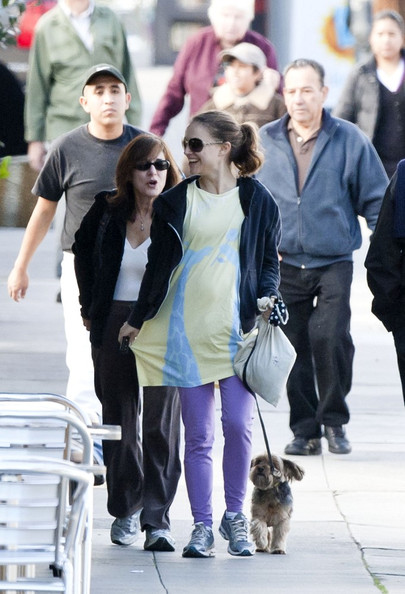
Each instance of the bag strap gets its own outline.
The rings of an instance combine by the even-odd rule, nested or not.
[[[251,393],[255,400],[259,418],[262,430],[269,462],[271,473],[275,478],[281,478],[281,472],[277,469],[275,467],[273,463],[272,458],[270,447],[265,426],[260,409],[257,397],[255,393],[251,390],[247,382],[246,377],[246,372],[248,363],[257,345],[257,336],[254,344],[243,368],[242,381],[246,389]],[[284,322],[283,320],[284,316],[280,312],[280,320],[285,324],[288,318]],[[258,321],[255,326],[256,328],[258,325]],[[278,303],[276,305],[278,310]]]
[[[272,457],[268,439],[267,434],[256,394],[252,391],[247,382],[246,377],[246,373],[247,365],[257,345],[257,336],[256,339],[249,355],[243,369],[243,374],[242,381],[246,389],[251,393],[255,400],[259,418],[261,426],[266,447],[267,454],[269,459],[269,464],[272,475],[277,478],[281,478],[281,472],[277,469],[275,467],[272,460]]]
[[[247,367],[249,361],[252,356],[255,349],[257,345],[257,337],[258,339],[257,335],[256,338],[252,347],[251,351],[248,356],[243,368],[242,378],[241,378],[244,385],[246,389],[256,397],[254,393],[250,388],[246,379]]]

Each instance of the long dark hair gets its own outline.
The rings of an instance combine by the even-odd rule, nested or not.
[[[152,160],[162,151],[165,157],[170,163],[165,184],[163,191],[176,185],[181,179],[181,175],[177,165],[171,152],[164,140],[157,136],[147,133],[136,136],[123,150],[117,164],[115,177],[116,183],[116,191],[114,195],[110,197],[108,201],[111,206],[122,210],[127,221],[132,217],[134,208],[134,190],[132,180],[134,165],[145,161],[150,158]]]
[[[254,174],[262,165],[264,161],[264,156],[260,149],[257,125],[252,122],[245,122],[240,125],[232,115],[224,111],[210,110],[197,115],[193,117],[190,123],[197,123],[207,128],[212,138],[231,144],[230,161],[236,166],[241,176],[248,176]]]

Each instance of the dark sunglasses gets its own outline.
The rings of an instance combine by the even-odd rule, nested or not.
[[[184,138],[182,141],[183,149],[185,150],[187,146],[188,145],[191,151],[197,153],[201,152],[205,146],[213,145],[218,144],[223,144],[223,141],[219,141],[204,143],[201,139],[197,138],[193,138],[189,139]]]
[[[149,170],[152,166],[154,166],[156,170],[161,171],[168,170],[170,167],[170,163],[168,160],[162,159],[157,159],[153,162],[149,161],[143,163],[139,163],[134,166],[135,169],[141,171],[145,171]]]

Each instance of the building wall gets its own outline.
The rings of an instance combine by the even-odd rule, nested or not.
[[[354,40],[346,25],[346,15],[347,0],[268,0],[270,3],[269,38],[275,45],[281,69],[294,59],[303,58],[315,59],[324,66],[326,73],[326,83],[329,88],[329,94],[326,104],[327,108],[332,108],[336,102],[346,78],[355,61]]]

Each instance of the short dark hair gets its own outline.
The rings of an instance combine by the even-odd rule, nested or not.
[[[309,59],[300,58],[293,61],[286,66],[283,73],[284,79],[288,72],[292,69],[297,69],[309,67],[311,68],[318,74],[321,85],[321,87],[324,87],[325,71],[322,65],[315,60]]]
[[[405,35],[405,27],[404,20],[398,12],[394,10],[383,10],[376,13],[373,17],[372,23],[373,25],[377,22],[382,20],[389,19],[395,22],[398,26],[402,34]]]

